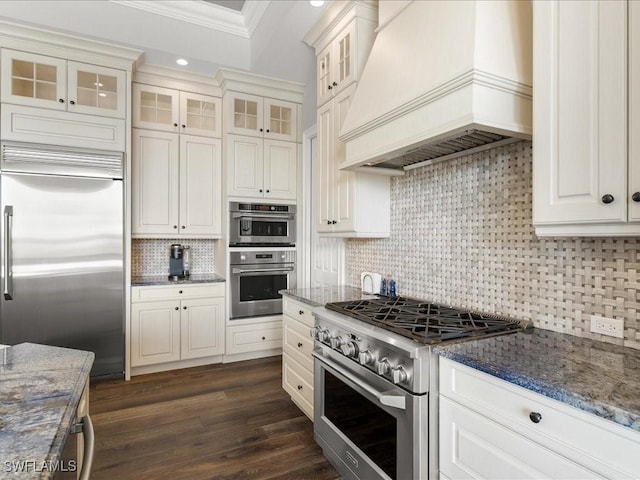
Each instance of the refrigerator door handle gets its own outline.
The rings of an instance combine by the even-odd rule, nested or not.
[[[13,286],[12,277],[11,252],[12,250],[11,245],[13,213],[13,206],[7,205],[4,210],[4,232],[5,232],[3,245],[4,255],[4,300],[13,300],[12,295]]]

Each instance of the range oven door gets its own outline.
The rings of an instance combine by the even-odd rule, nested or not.
[[[285,289],[295,288],[296,283],[295,276],[295,266],[292,262],[285,264],[255,264],[231,265],[231,318],[237,318],[254,316],[275,315],[282,313],[282,296],[279,291]]]
[[[323,449],[325,455],[345,479],[396,479],[400,480],[427,478],[420,460],[420,454],[427,458],[428,395],[414,395],[403,390],[349,359],[342,359],[330,350],[323,353],[317,349],[314,353],[314,437]]]
[[[283,213],[263,213],[231,212],[230,227],[230,245],[234,246],[249,245],[294,245],[296,240],[295,235],[295,214]]]

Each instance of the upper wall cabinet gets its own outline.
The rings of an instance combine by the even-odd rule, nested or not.
[[[122,70],[75,62],[62,59],[7,49],[2,49],[1,102],[87,114],[120,118],[126,118],[126,72]]]
[[[133,123],[134,127],[204,136],[221,137],[221,98],[145,84],[135,83],[133,87]]]
[[[358,72],[357,63],[357,27],[356,20],[352,20],[317,56],[317,99],[318,105],[321,105],[343,90],[357,80]]]
[[[620,0],[583,2],[556,1],[534,2],[534,120],[533,150],[534,158],[534,220],[537,235],[560,236],[640,235],[640,141],[634,133],[640,125],[640,4]]]
[[[231,133],[262,137],[269,139],[297,142],[297,104],[290,102],[241,93],[230,92],[227,123],[227,132]]]

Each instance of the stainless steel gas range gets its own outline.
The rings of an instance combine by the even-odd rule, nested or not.
[[[314,338],[314,436],[326,456],[345,479],[409,479],[438,479],[438,359],[430,349],[435,343],[515,332],[528,324],[507,318],[461,310],[402,297],[373,299],[331,303],[313,312],[316,318],[311,334]]]

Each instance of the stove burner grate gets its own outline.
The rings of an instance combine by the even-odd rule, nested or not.
[[[463,310],[404,297],[381,297],[376,299],[360,300],[342,302],[326,303],[326,308],[365,322],[410,338],[420,343],[431,344],[458,338],[471,337],[482,337],[514,332],[524,328],[523,322],[509,318]]]

